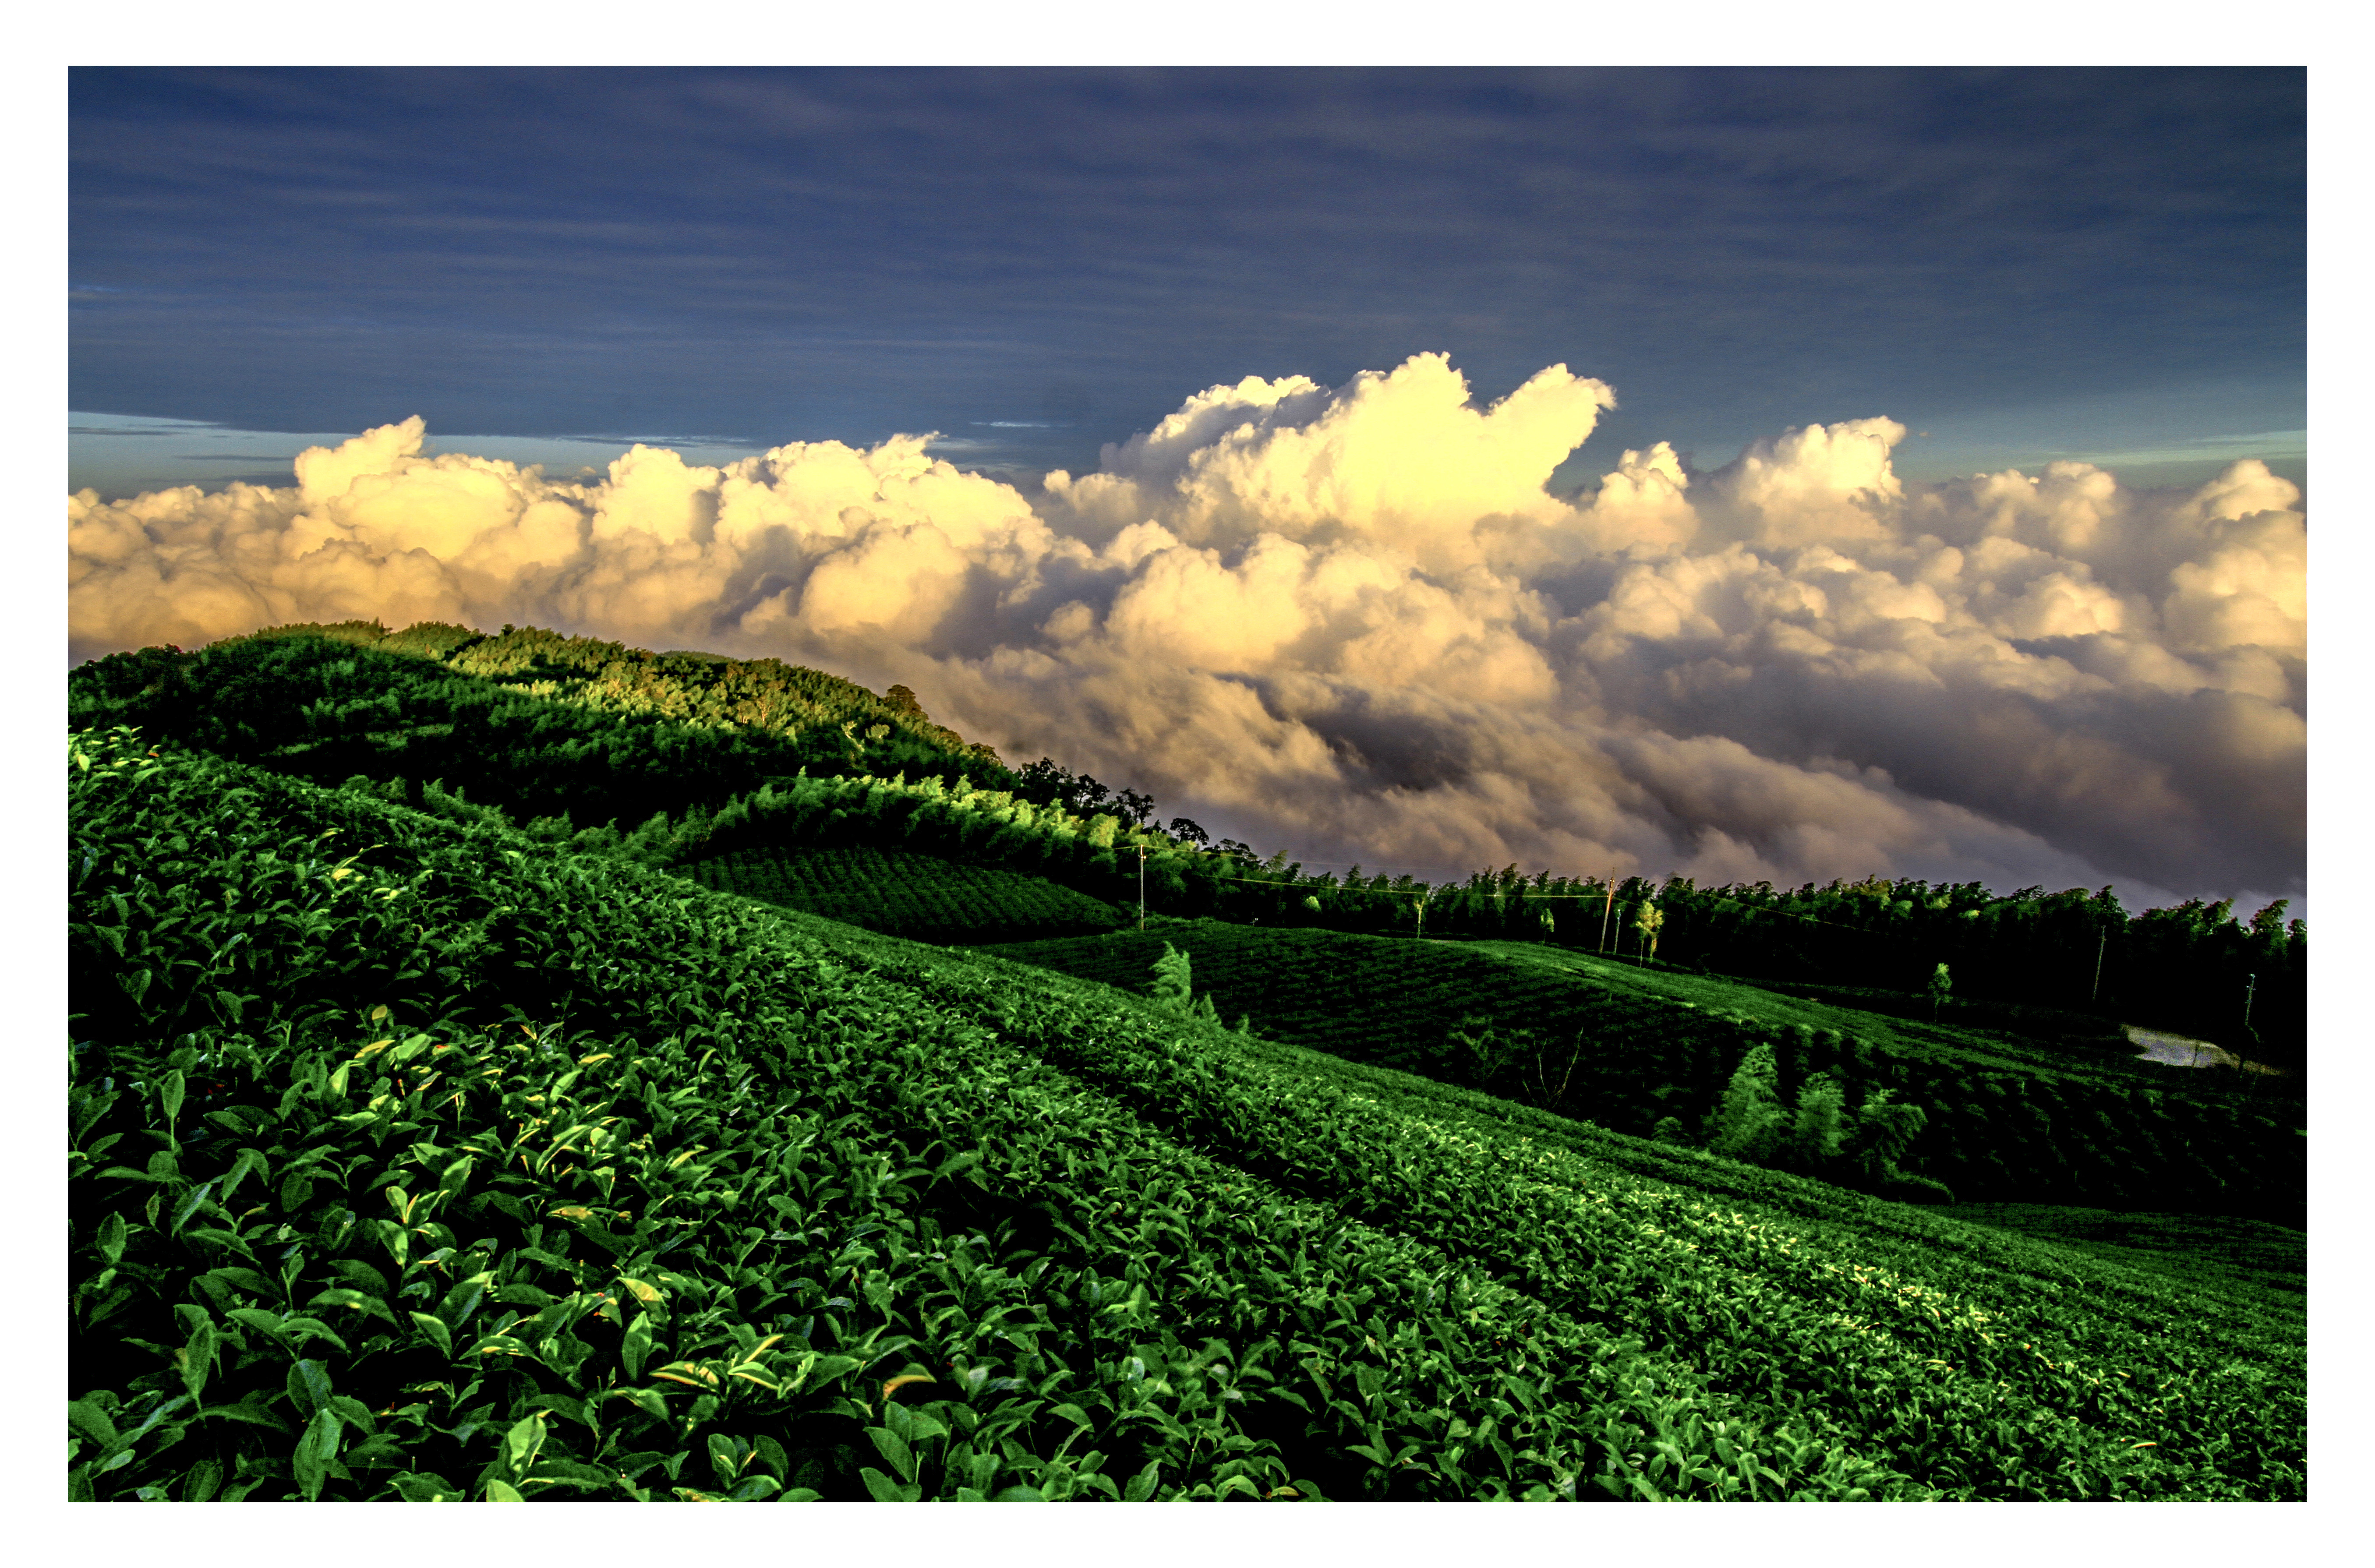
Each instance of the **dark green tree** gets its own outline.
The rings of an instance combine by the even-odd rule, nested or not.
[[[1784,1153],[1784,1162],[1797,1169],[1810,1171],[1819,1169],[1842,1153],[1848,1135],[1844,1089],[1827,1074],[1818,1072],[1808,1078],[1801,1087]]]
[[[1778,1100],[1777,1062],[1770,1043],[1755,1044],[1732,1075],[1721,1101],[1709,1118],[1707,1128],[1708,1146],[1716,1152],[1753,1162],[1764,1162],[1771,1157],[1784,1136],[1787,1118]]]
[[[1898,1164],[1929,1118],[1921,1107],[1894,1102],[1891,1090],[1883,1087],[1870,1094],[1857,1112],[1852,1138],[1851,1158],[1867,1181],[1884,1182],[1898,1174]]]
[[[1162,954],[1152,966],[1151,996],[1167,1008],[1184,1013],[1189,1011],[1191,997],[1191,967],[1189,955],[1176,949],[1166,941]]]

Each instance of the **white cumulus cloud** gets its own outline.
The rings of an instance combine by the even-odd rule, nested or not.
[[[1424,355],[1332,389],[1298,376],[1210,388],[1078,477],[1052,473],[1036,497],[933,457],[928,437],[789,444],[721,466],[639,445],[586,484],[458,453],[426,458],[418,418],[300,455],[293,486],[68,498],[72,653],[209,640],[283,621],[360,619],[538,624],[647,645],[785,657],[917,692],[937,717],[1023,761],[1045,751],[1245,840],[1319,859],[1453,868],[1501,863],[1788,883],[1873,872],[2185,895],[2298,896],[2304,867],[2307,525],[2298,488],[2246,460],[2195,490],[2133,489],[2085,463],[1912,486],[1891,467],[1904,427],[1882,417],[1778,431],[1719,470],[1692,473],[1666,442],[1625,453],[1587,501],[1554,499],[1543,485],[1614,401],[1609,387],[1554,365],[1482,409],[1446,357]]]

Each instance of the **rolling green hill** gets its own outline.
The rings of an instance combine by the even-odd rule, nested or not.
[[[1257,1033],[1497,1093],[1648,1138],[1672,1117],[1667,1136],[1696,1142],[1746,1055],[1761,1043],[1774,1051],[1779,1099],[1788,1105],[1815,1073],[1843,1085],[1849,1105],[1880,1088],[1922,1111],[1924,1126],[1899,1163],[1950,1188],[1927,1197],[2215,1211],[2301,1223],[2304,1148],[2296,1104],[2251,1101],[2204,1074],[2190,1079],[2137,1060],[2117,1036],[2031,1036],[1893,1017],[1781,994],[1736,981],[1622,962],[1541,944],[1407,940],[1317,930],[1270,930],[1209,921],[1154,921],[1146,930],[999,947],[1001,955],[1130,990],[1144,990],[1152,962],[1168,942],[1190,956],[1195,982],[1224,1019],[1248,1018]],[[1851,1180],[1840,1164],[1818,1173]]]
[[[2126,914],[2109,890],[2014,890],[1877,878],[1800,888],[1521,875],[1514,865],[1430,888],[1408,877],[1307,875],[1282,852],[1264,857],[1181,819],[1158,831],[1150,796],[1072,774],[1046,758],[1018,772],[927,716],[904,686],[880,695],[819,670],[688,652],[656,654],[531,628],[490,633],[433,622],[390,633],[377,622],[283,626],[194,651],[153,647],[82,665],[67,678],[71,725],[136,725],[146,734],[325,784],[354,784],[452,818],[511,822],[541,838],[665,866],[744,847],[891,846],[1047,877],[1106,902],[1136,898],[1141,872],[1151,908],[1167,914],[1384,935],[1445,935],[1582,952],[1644,945],[1670,962],[1787,987],[1858,987],[1870,998],[1921,984],[1944,962],[1967,1018],[1991,1008],[2022,1034],[2100,1033],[2122,1020],[2206,1039],[2306,1081],[2306,926],[2274,902],[2241,922],[2225,902]]]
[[[678,875],[704,887],[916,940],[939,943],[979,943],[1105,931],[1122,923],[1114,907],[1068,887],[1040,878],[900,850],[830,846],[801,849],[744,848],[674,868]]]
[[[2305,1495],[2306,1346],[2298,1313],[2242,1294],[2212,1318],[2192,1286],[2121,1259],[1624,1132],[1612,1077],[1580,1119],[1283,1041],[1242,1037],[1093,980],[778,910],[616,858],[114,732],[80,735],[69,748],[69,1493],[79,1498],[1874,1498],[2297,1499]],[[1684,1003],[1478,952],[1400,943],[1400,1001],[1424,1016],[1440,966],[1483,962],[1500,985],[1642,1019],[1643,1061],[1709,1064],[1757,1021],[1675,1032]],[[1279,1012],[1323,1030],[1314,965]]]
[[[2126,945],[2111,978],[2177,1016],[2254,963],[2292,998],[2306,954],[2303,928],[2193,906],[2129,919],[2100,898],[1880,882],[1786,892],[1479,874],[1461,888],[1316,876],[1202,834],[1044,760],[1019,774],[891,693],[771,662],[653,653],[530,630],[346,623],[98,660],[70,677],[70,1494],[89,1498],[2297,1498],[2306,1493],[2302,1084],[2138,1063],[2070,944]],[[1576,907],[1661,902],[1668,958],[1731,953],[1763,983],[1600,956]],[[1944,938],[1986,993],[1929,1006],[1888,977]],[[1150,994],[1168,949],[1184,952],[1195,999]],[[1122,928],[1142,858],[1152,922]]]
[[[529,628],[488,634],[430,622],[391,635],[375,622],[288,626],[190,651],[157,647],[91,661],[68,676],[69,722],[77,727],[134,725],[149,736],[330,785],[359,777],[419,808],[434,784],[552,838],[577,836],[597,848],[656,815],[721,804],[778,777],[898,773],[1010,789],[1015,778],[991,752],[931,722],[902,687],[883,697],[838,678],[770,660],[737,661],[693,654],[656,654]]]

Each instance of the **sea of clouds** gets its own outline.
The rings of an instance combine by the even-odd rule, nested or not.
[[[71,656],[213,639],[281,622],[359,619],[535,624],[646,646],[783,657],[880,685],[904,680],[936,717],[1019,762],[1045,753],[1236,837],[1307,859],[1452,872],[1489,865],[1788,883],[1880,873],[2014,885],[2117,886],[2133,907],[2179,896],[2300,897],[2305,868],[2306,531],[2299,489],[2247,460],[2195,490],[2132,489],[2085,463],[1914,486],[1891,470],[1903,426],[1878,418],[1787,430],[1714,472],[1692,473],[1666,443],[1625,454],[1588,501],[1559,501],[1543,485],[1614,401],[1609,387],[1554,365],[1483,410],[1445,356],[1424,355],[1332,389],[1298,377],[1211,387],[1080,476],[1050,473],[1036,496],[933,458],[928,437],[791,444],[718,467],[638,445],[589,484],[457,453],[425,458],[419,418],[300,455],[293,488],[176,489],[109,503],[89,490],[69,499]]]

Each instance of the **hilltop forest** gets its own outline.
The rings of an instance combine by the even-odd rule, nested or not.
[[[92,1499],[2277,1499],[2305,1496],[2306,928],[2276,903],[2240,921],[2225,902],[2128,913],[2111,893],[1880,879],[1791,889],[1483,869],[1459,884],[1306,871],[1045,758],[1020,768],[928,717],[914,697],[771,661],[646,651],[529,629],[343,622],[109,656],[69,672],[70,1495]],[[2213,1043],[2213,1067],[2143,1060],[2132,1027]]]

